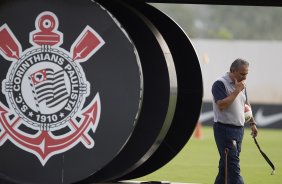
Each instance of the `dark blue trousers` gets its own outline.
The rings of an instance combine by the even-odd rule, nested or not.
[[[244,132],[244,127],[238,127],[226,125],[219,123],[214,123],[213,127],[214,131],[214,136],[220,157],[219,164],[219,169],[218,174],[215,180],[215,184],[224,184],[225,178],[225,151],[226,147],[228,149],[227,166],[227,178],[228,184],[244,184],[243,178],[240,174],[240,166],[239,162],[240,160],[239,158],[241,150],[241,146],[243,138]]]

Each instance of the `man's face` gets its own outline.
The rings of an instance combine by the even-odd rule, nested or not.
[[[246,65],[242,65],[244,66],[241,66],[239,70],[235,70],[233,73],[235,79],[236,78],[238,82],[240,82],[244,80],[246,80],[248,73],[248,66]]]

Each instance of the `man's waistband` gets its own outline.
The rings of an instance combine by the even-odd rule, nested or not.
[[[214,122],[217,123],[219,125],[232,128],[243,128],[243,126],[238,126],[230,124],[228,124],[220,122]]]

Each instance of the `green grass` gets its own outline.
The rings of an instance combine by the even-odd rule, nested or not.
[[[213,132],[211,127],[202,127],[203,138],[199,140],[192,136],[189,141],[179,154],[169,163],[155,172],[143,177],[135,179],[133,180],[142,181],[162,181],[194,183],[208,184],[212,184],[217,174],[218,160],[219,158],[213,136]],[[271,168],[261,155],[250,135],[250,129],[246,127],[242,148],[240,159],[241,159],[241,173],[246,184],[277,184],[282,183],[282,131],[280,130],[259,129],[259,133],[257,140],[261,148],[275,165],[276,169],[275,175],[270,175],[272,170]]]

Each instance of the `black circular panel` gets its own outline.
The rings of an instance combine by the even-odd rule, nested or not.
[[[29,0],[23,1],[15,0],[13,1],[1,1],[0,6],[0,71],[1,88],[0,99],[0,109],[1,113],[0,126],[0,168],[1,178],[19,183],[70,183],[82,180],[104,167],[118,154],[129,139],[136,125],[142,102],[143,90],[143,78],[140,59],[133,43],[118,21],[105,9],[98,4],[89,0],[80,1],[70,0],[57,1],[53,0]]]
[[[203,94],[203,85],[200,65],[194,48],[185,32],[168,16],[162,12],[148,4],[144,3],[133,3],[127,2],[133,7],[144,14],[156,27],[162,35],[166,42],[172,54],[177,76],[178,91],[177,100],[177,104],[173,120],[169,130],[166,136],[158,148],[151,157],[136,169],[121,177],[118,179],[131,179],[140,177],[152,173],[166,164],[177,155],[190,139],[197,122],[200,112]]]
[[[1,1],[0,8],[0,77],[1,83],[0,102],[0,179],[17,183],[87,183],[118,180],[139,177],[154,171],[169,162],[183,147],[191,135],[200,111],[202,96],[202,88],[201,73],[197,58],[192,45],[183,31],[168,17],[145,3],[100,0],[101,5],[91,0],[78,1],[74,0],[29,0],[23,1],[15,0],[13,1]]]
[[[144,82],[144,91],[142,105],[142,109],[136,127],[133,132],[131,137],[120,153],[106,166],[99,171],[88,178],[84,183],[107,181],[112,181],[135,169],[148,159],[157,149],[160,144],[163,140],[170,126],[172,120],[176,105],[177,86],[175,69],[172,57],[166,43],[158,31],[140,12],[136,11],[129,6],[120,2],[112,1],[98,1],[104,6],[120,21],[134,42],[137,50],[139,54],[142,67]]]

